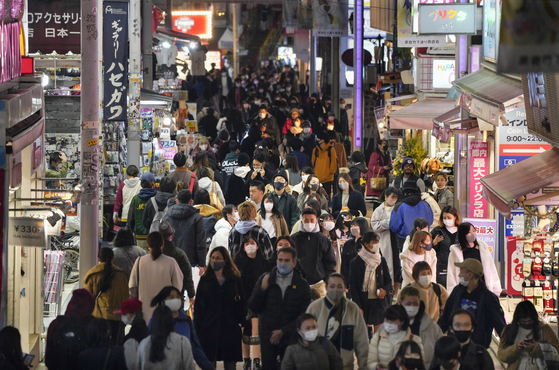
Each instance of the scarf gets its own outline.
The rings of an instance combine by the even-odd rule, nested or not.
[[[290,128],[290,132],[295,135],[296,135],[300,134],[303,130],[303,128],[302,127],[298,127],[293,124],[294,125]]]
[[[366,268],[364,276],[362,291],[364,292],[368,292],[368,299],[378,299],[377,290],[376,273],[376,269],[381,263],[380,251],[376,253],[371,253],[368,249],[364,247],[357,254],[362,258],[366,265]]]

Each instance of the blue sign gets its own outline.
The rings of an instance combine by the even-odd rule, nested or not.
[[[528,158],[530,158],[530,156],[502,156],[502,154],[499,158],[499,170],[509,167],[524,160]]]
[[[505,219],[505,236],[507,237],[511,236],[524,235],[524,212],[522,208],[511,211],[511,220]]]

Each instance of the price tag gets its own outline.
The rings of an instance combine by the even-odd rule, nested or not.
[[[195,120],[193,121],[186,121],[187,128],[188,132],[198,132],[198,130],[197,121]]]
[[[9,246],[35,247],[46,247],[47,237],[44,219],[24,217],[11,217],[9,221]]]

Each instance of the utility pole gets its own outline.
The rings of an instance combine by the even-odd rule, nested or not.
[[[153,81],[154,77],[153,64],[152,37],[152,0],[142,0],[143,7],[142,12],[142,25],[141,29],[142,41],[142,52],[143,74],[143,88],[149,90],[153,90]]]
[[[165,22],[165,28],[169,30],[172,30],[172,16],[173,4],[173,0],[166,0]]]
[[[318,88],[317,81],[316,59],[317,53],[316,37],[312,36],[312,29],[309,33],[310,39],[309,72],[309,93],[317,93]]]
[[[238,77],[239,73],[238,42],[238,4],[231,4],[230,8],[232,12],[233,36],[233,59],[234,77]]]
[[[128,114],[127,151],[127,166],[131,165],[135,165],[139,168],[141,133],[140,108],[141,72],[141,0],[130,0],[129,7],[129,64],[130,68],[129,77],[129,99]]]
[[[364,19],[363,12],[363,0],[355,0],[354,21],[353,25],[354,25],[353,33],[354,37],[354,84],[353,88],[354,102],[354,130],[355,150],[360,152],[362,143],[362,126],[364,110],[363,109],[363,28]]]
[[[331,93],[332,111],[339,120],[340,118],[340,54],[340,37],[331,37],[331,61],[332,71],[331,75],[332,77],[331,89],[332,89]]]

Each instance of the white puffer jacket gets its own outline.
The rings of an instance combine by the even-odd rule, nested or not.
[[[211,253],[211,250],[218,246],[222,246],[228,249],[229,241],[229,236],[232,226],[226,218],[222,218],[215,224],[214,228],[216,232],[213,237],[207,254],[206,255],[206,265],[210,264],[209,263],[209,257]]]
[[[369,353],[367,366],[368,370],[375,370],[378,364],[381,364],[383,368],[388,368],[389,362],[393,360],[402,343],[410,339],[416,342],[421,347],[422,358],[425,358],[424,348],[420,337],[412,334],[410,328],[407,329],[406,333],[396,344],[392,344],[388,334],[382,326],[381,326],[378,332],[372,338],[369,345]]]

